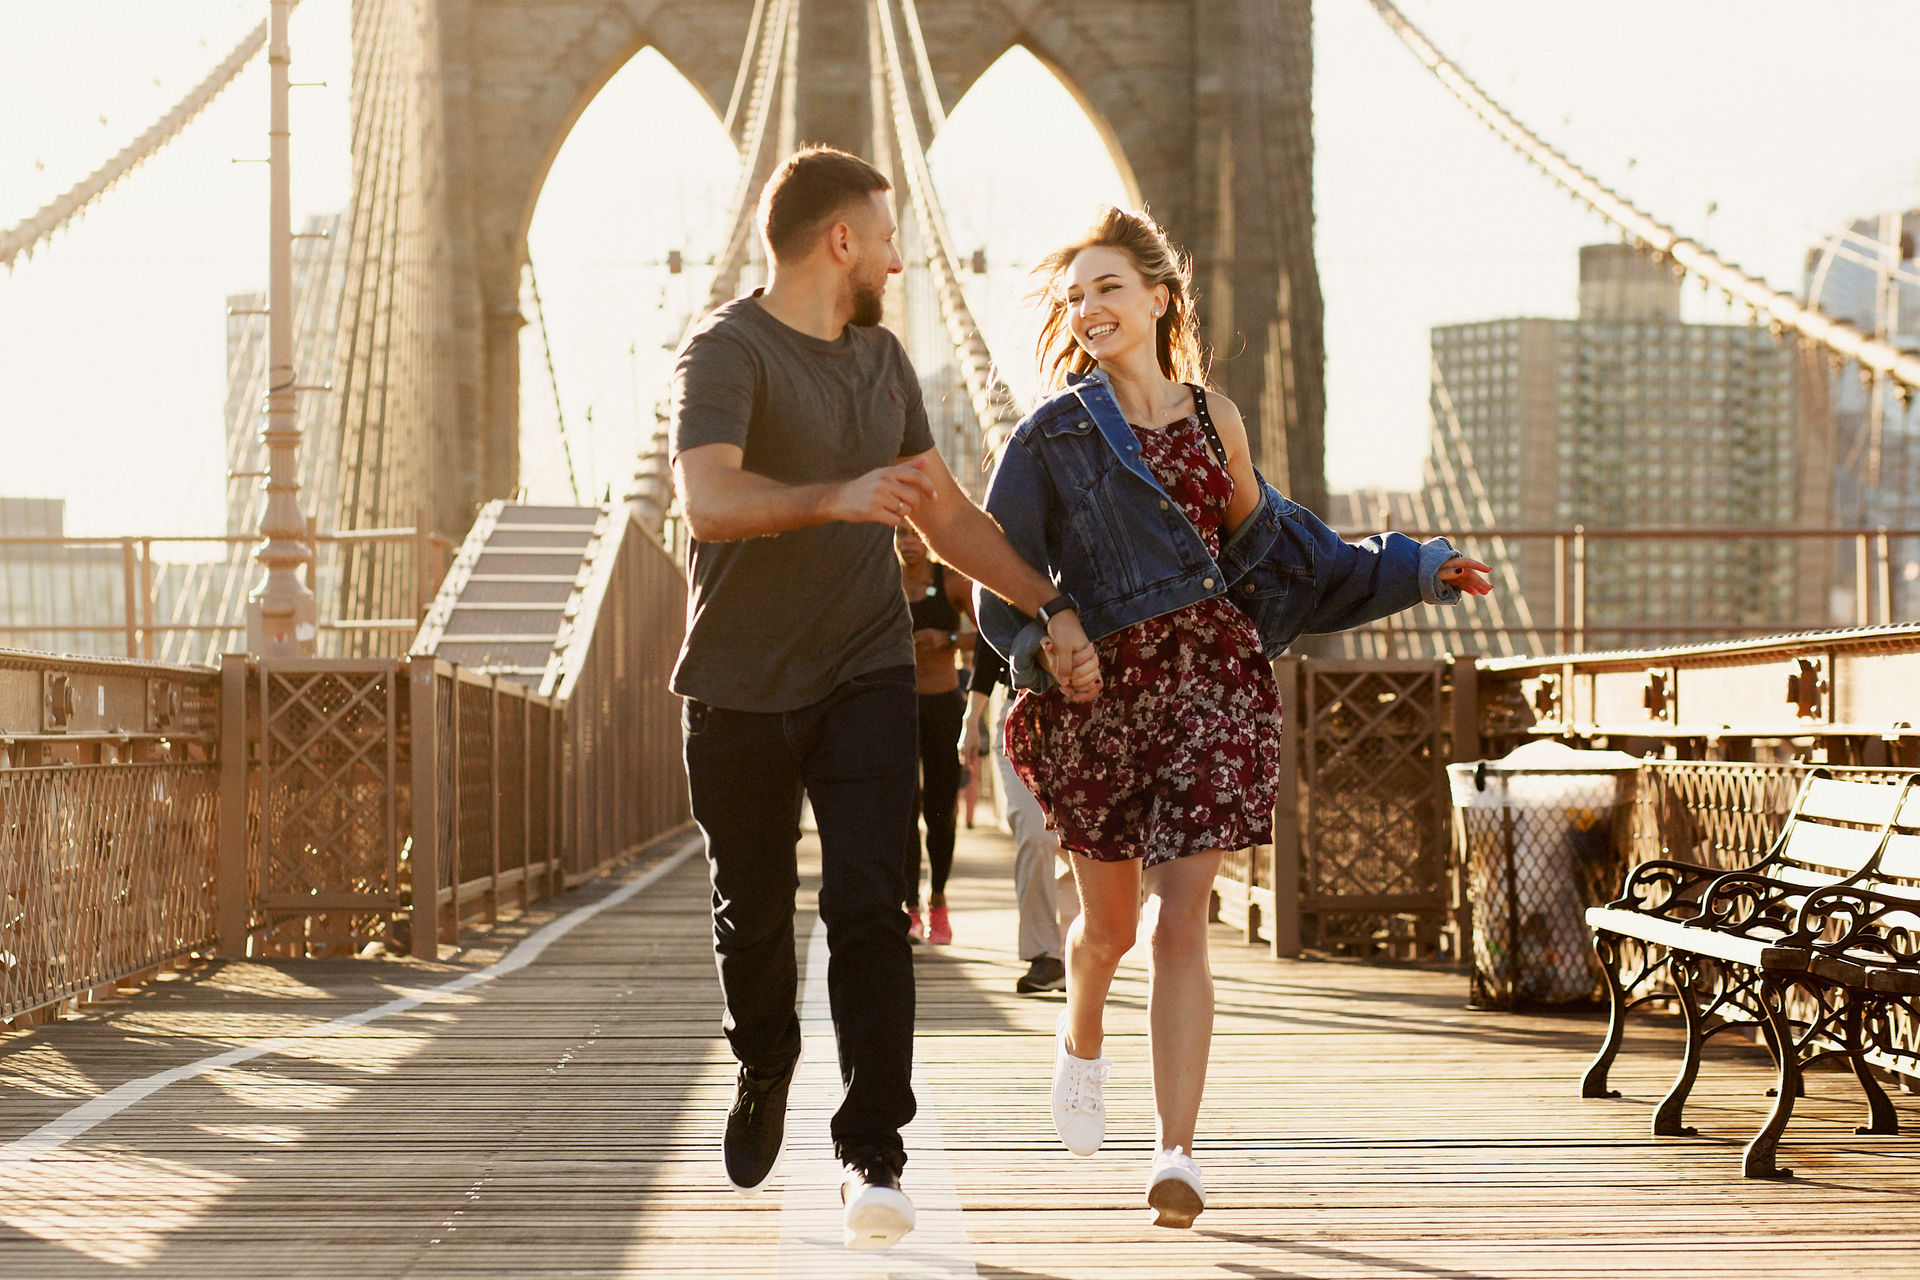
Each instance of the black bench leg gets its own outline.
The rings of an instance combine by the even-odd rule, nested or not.
[[[1683,1124],[1683,1108],[1697,1079],[1702,1060],[1706,1039],[1703,1016],[1693,988],[1697,979],[1697,970],[1692,962],[1677,958],[1670,961],[1686,1037],[1681,1067],[1670,1089],[1659,1105],[1652,1119],[1653,1136],[1697,1137],[1697,1128]]]
[[[1618,1098],[1620,1092],[1607,1087],[1610,1069],[1622,1045],[1628,998],[1615,968],[1616,950],[1611,940],[1596,932],[1592,944],[1610,997],[1610,1017],[1604,1041],[1596,1056],[1585,1072],[1582,1082],[1582,1098]]]
[[[1850,1065],[1867,1099],[1870,1114],[1868,1125],[1855,1128],[1857,1134],[1871,1134],[1890,1135],[1899,1133],[1898,1117],[1885,1090],[1874,1076],[1865,1056],[1862,1009],[1859,1002],[1850,1000],[1845,1009],[1845,1027]]]
[[[1777,1054],[1778,1074],[1772,1111],[1763,1127],[1747,1146],[1743,1160],[1743,1175],[1754,1178],[1783,1178],[1791,1176],[1791,1170],[1778,1166],[1775,1159],[1779,1141],[1789,1121],[1802,1084],[1798,1049],[1792,1027],[1784,1013],[1785,991],[1781,984],[1771,979],[1762,979],[1759,1003],[1768,1037]]]

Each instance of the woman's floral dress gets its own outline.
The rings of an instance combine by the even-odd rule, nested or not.
[[[1007,718],[1008,759],[1042,805],[1066,849],[1104,862],[1142,857],[1145,867],[1208,849],[1238,849],[1269,841],[1277,793],[1281,718],[1277,686],[1251,619],[1222,595],[1138,623],[1096,641],[1104,688],[1093,703],[1070,704],[1057,689],[1023,692]],[[1159,430],[1135,429],[1146,465],[1200,533],[1210,555],[1218,558],[1222,525],[1233,490],[1232,478],[1209,450],[1197,415]]]

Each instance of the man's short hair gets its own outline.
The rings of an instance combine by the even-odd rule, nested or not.
[[[891,190],[891,183],[883,173],[861,158],[830,146],[818,145],[802,148],[777,168],[763,190],[759,208],[760,228],[773,259],[803,255],[813,238],[850,205],[861,201],[874,192]]]

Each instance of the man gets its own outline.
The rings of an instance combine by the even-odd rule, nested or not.
[[[916,1111],[911,1082],[914,991],[900,855],[913,821],[917,731],[912,639],[892,547],[892,529],[909,520],[941,558],[1047,625],[1050,659],[1070,696],[1088,700],[1098,692],[1097,660],[1068,597],[1014,553],[995,523],[963,495],[933,447],[919,385],[899,340],[879,325],[887,276],[902,271],[887,179],[862,159],[817,146],[790,157],[766,183],[758,215],[771,270],[767,287],[717,309],[692,334],[676,361],[671,409],[675,480],[692,543],[687,634],[671,687],[685,698],[685,749],[693,813],[706,840],[713,887],[714,937],[730,1044],[741,1066],[723,1143],[723,1165],[735,1188],[756,1190],[770,1180],[784,1147],[786,1098],[801,1048],[793,919],[801,798],[810,797],[823,851],[819,905],[831,954],[827,981],[845,1097],[832,1122],[849,1247],[888,1248],[914,1226],[914,1210],[899,1186],[906,1155],[899,1133]]]

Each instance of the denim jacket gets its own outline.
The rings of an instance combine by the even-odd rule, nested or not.
[[[1299,634],[1347,629],[1419,603],[1454,603],[1459,592],[1438,581],[1438,569],[1456,553],[1444,538],[1422,544],[1399,534],[1382,534],[1351,545],[1261,479],[1261,504],[1222,543],[1218,560],[1209,555],[1200,534],[1151,473],[1102,373],[1095,371],[1043,402],[1019,425],[1004,449],[984,501],[1016,550],[1075,598],[1086,635],[1095,640],[1137,623],[1224,593],[1254,620],[1266,657],[1277,657]],[[990,592],[975,586],[976,613],[983,636],[1009,660],[1015,688],[1046,689],[1053,681],[1036,660],[1045,628]]]

